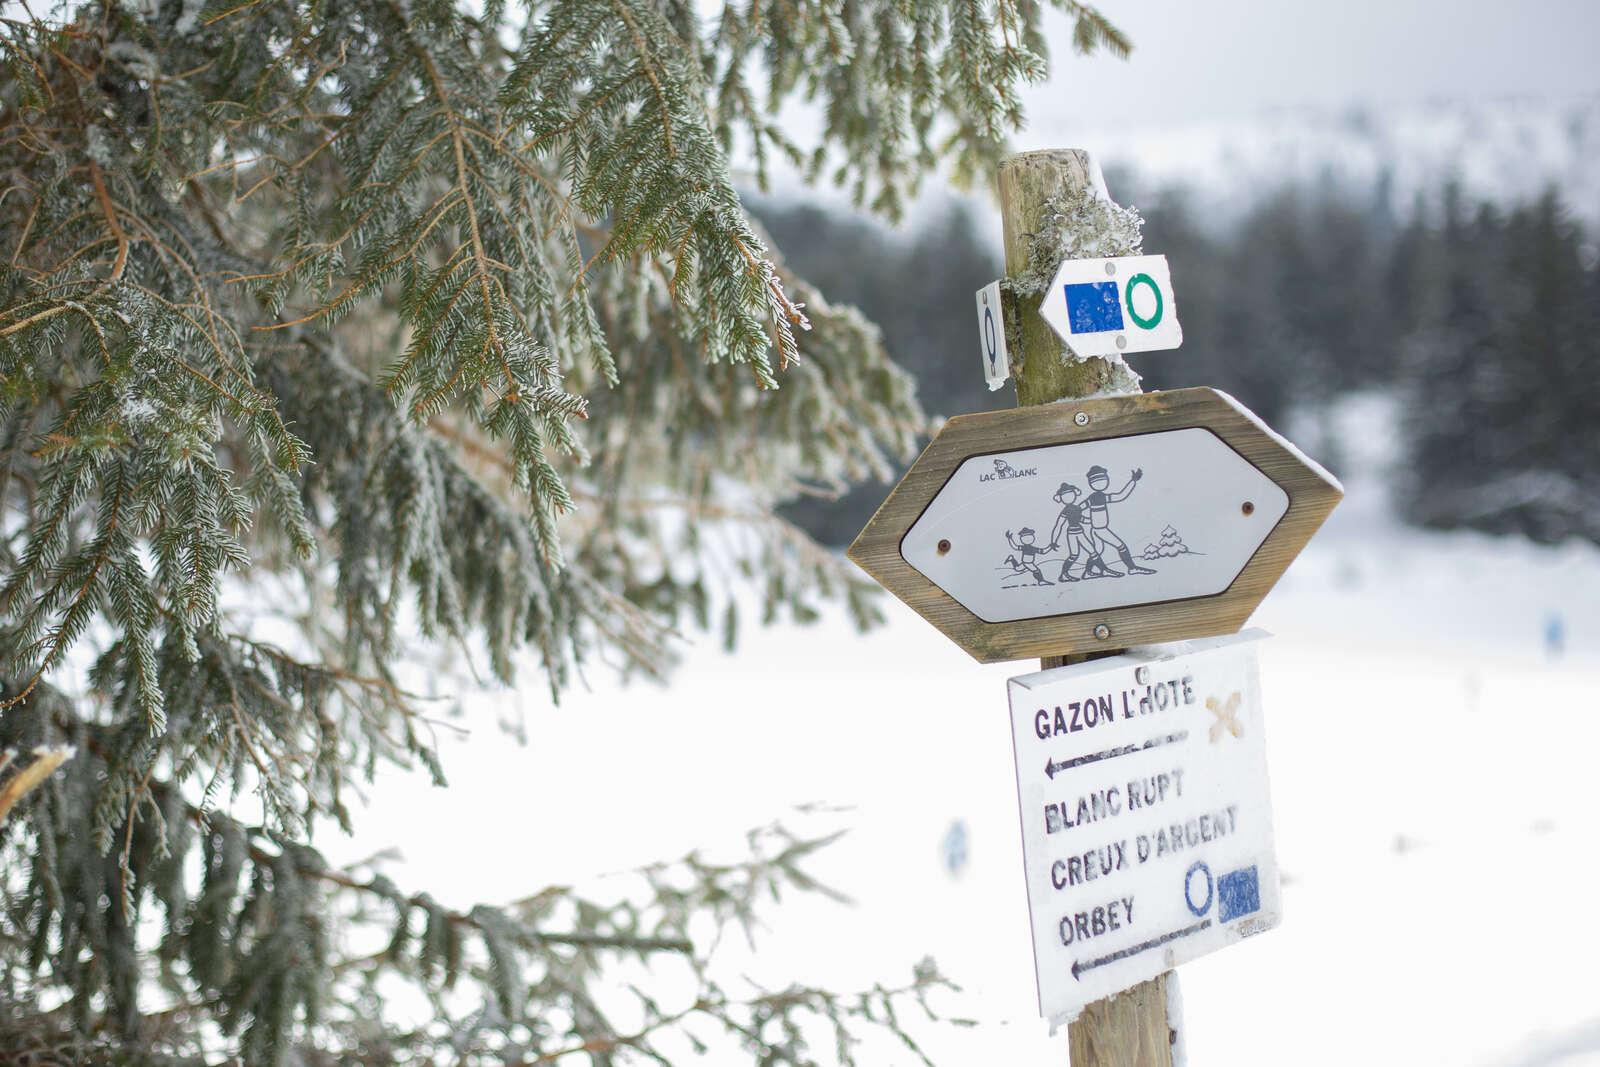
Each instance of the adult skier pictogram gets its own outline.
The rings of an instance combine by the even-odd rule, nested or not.
[[[1115,546],[1128,574],[1154,574],[1154,570],[1142,566],[1135,562],[1126,543],[1110,526],[1109,505],[1127,499],[1143,476],[1142,469],[1134,468],[1129,480],[1119,491],[1108,492],[1110,481],[1108,471],[1099,465],[1090,467],[1086,474],[1091,491],[1084,503],[1089,516],[1090,534],[1097,544],[1097,555],[1102,555],[1108,545]],[[1107,569],[1108,575],[1120,577],[1120,573]]]
[[[1089,577],[1121,575],[1106,568],[1086,524],[1086,509],[1077,502],[1082,492],[1078,486],[1063,482],[1052,498],[1062,506],[1051,533],[1051,543],[1046,551],[1055,552],[1064,545],[1068,550],[1067,556],[1063,561],[1057,581],[1074,582]],[[1081,574],[1074,576],[1070,570],[1082,557],[1084,562]]]

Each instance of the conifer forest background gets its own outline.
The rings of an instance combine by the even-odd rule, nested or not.
[[[1508,205],[1474,198],[1446,181],[1398,210],[1386,183],[1304,182],[1260,190],[1246,211],[1218,226],[1179,191],[1143,188],[1138,174],[1111,172],[1110,185],[1142,211],[1149,247],[1160,247],[1178,273],[1186,334],[1181,358],[1150,358],[1139,365],[1148,389],[1208,383],[1233,394],[1274,425],[1285,425],[1295,411],[1324,412],[1341,397],[1360,392],[1392,395],[1404,413],[1392,490],[1401,514],[1423,527],[1521,534],[1549,544],[1576,537],[1600,543],[1600,285],[1599,232],[1564,190],[1550,187],[1530,202]],[[754,209],[797,268],[826,292],[855,305],[882,327],[887,348],[917,378],[919,399],[930,411],[947,414],[1012,403],[1008,393],[973,391],[968,280],[1000,275],[999,249],[964,202],[892,240],[868,219],[832,208],[757,199]],[[848,544],[882,498],[884,486],[871,484],[834,503],[793,505],[789,512],[827,543]],[[931,299],[906,301],[905,278],[922,276],[929,261],[950,266],[925,276]],[[1318,452],[1337,469],[1343,441],[1312,424]]]

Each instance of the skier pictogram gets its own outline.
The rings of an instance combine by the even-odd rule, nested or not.
[[[1058,581],[1075,582],[1084,578],[1104,576],[1119,577],[1120,573],[1110,571],[1105,565],[1086,523],[1087,510],[1077,502],[1082,492],[1078,486],[1063,482],[1052,499],[1063,506],[1053,527],[1048,551],[1057,551],[1064,543],[1069,553],[1062,563]],[[1080,575],[1072,575],[1071,569],[1081,557],[1084,561]]]
[[[1001,588],[1009,589],[1074,584],[1090,579],[1158,574],[1156,570],[1137,561],[1124,538],[1111,526],[1111,506],[1128,499],[1145,476],[1142,468],[1132,468],[1126,484],[1113,492],[1108,469],[1097,464],[1086,471],[1089,493],[1069,481],[1061,481],[1051,498],[1058,507],[1046,545],[1039,543],[1033,527],[1005,531],[1011,551],[1001,566]],[[1166,523],[1158,538],[1145,546],[1138,558],[1150,563],[1202,554],[1188,547],[1174,524]],[[1126,569],[1118,571],[1106,562],[1105,554],[1113,549]],[[1045,568],[1060,563],[1053,581],[1046,577]],[[1030,468],[1015,475],[1030,475],[1035,472]],[[1003,461],[995,461],[998,469]]]
[[[1034,585],[1049,585],[1054,584],[1045,578],[1035,559],[1045,551],[1045,546],[1038,545],[1035,540],[1036,531],[1029,527],[1023,527],[1014,536],[1012,531],[1006,530],[1006,539],[1015,552],[1005,558],[1005,562],[1013,574],[1027,574],[1034,578]]]
[[[1127,499],[1143,476],[1142,469],[1134,468],[1128,481],[1120,490],[1109,492],[1109,473],[1103,466],[1091,466],[1085,474],[1091,490],[1084,503],[1089,515],[1090,532],[1098,547],[1097,555],[1102,554],[1107,546],[1115,546],[1128,574],[1154,574],[1154,570],[1142,566],[1134,561],[1126,543],[1110,526],[1109,505]],[[1119,572],[1108,570],[1110,576],[1120,576]]]

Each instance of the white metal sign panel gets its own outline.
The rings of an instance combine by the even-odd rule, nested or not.
[[[1009,685],[1027,887],[1041,1014],[1057,1020],[1075,1017],[1086,1004],[1130,988],[1177,965],[1279,924],[1281,908],[1271,823],[1256,649],[1262,630],[1166,646],[1012,678]]]
[[[970,457],[961,464],[902,539],[899,554],[910,565],[985,622],[1005,622],[1214,595],[1227,589],[1288,509],[1289,497],[1280,487],[1206,428],[1188,428]]]
[[[1067,260],[1060,265],[1040,305],[1039,313],[1077,354],[1084,357],[1177,348],[1183,341],[1166,256],[1146,256]]]
[[[997,280],[977,291],[976,295],[980,348],[985,379],[990,391],[998,390],[1005,383],[1010,373],[1001,304],[1000,285]]]

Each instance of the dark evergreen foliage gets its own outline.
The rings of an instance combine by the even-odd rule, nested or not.
[[[982,384],[972,314],[974,290],[1002,273],[998,248],[978,231],[979,222],[962,206],[910,232],[894,232],[860,217],[828,211],[814,205],[756,199],[752,207],[797,271],[827,292],[859,308],[882,329],[883,341],[897,363],[915,376],[919,400],[935,417],[1015,405],[1010,389],[990,393]],[[902,471],[896,468],[888,479],[865,482],[838,498],[801,497],[783,509],[824,544],[847,545]]]
[[[1502,213],[1489,207],[1470,208],[1456,195],[1447,196],[1438,222],[1420,221],[1407,236],[1407,280],[1420,304],[1406,349],[1405,378],[1409,463],[1398,496],[1404,512],[1415,521],[1435,527],[1466,526],[1497,533],[1516,532],[1547,543],[1576,535],[1600,543],[1600,329],[1600,268],[1592,237],[1570,219],[1553,191],[1535,203]]]
[[[942,984],[926,967],[905,987],[848,996],[803,987],[735,995],[706,978],[696,933],[752,923],[757,898],[816,887],[800,864],[819,843],[761,831],[749,863],[686,862],[646,873],[639,897],[605,907],[557,889],[512,906],[449,908],[370,869],[331,869],[312,846],[317,831],[359,819],[358,785],[385,762],[442,775],[414,687],[447,657],[482,658],[502,685],[530,660],[555,695],[584,661],[659,673],[678,627],[740,629],[734,585],[753,585],[763,619],[812,617],[831,598],[865,624],[875,615],[864,581],[773,511],[781,501],[889,473],[925,425],[908,376],[887,359],[873,324],[788,271],[747,216],[728,174],[732,147],[783,153],[889,216],[936,162],[983,173],[1021,117],[1018,87],[1045,74],[1040,2],[753,2],[713,13],[677,0],[571,0],[457,5],[439,0],[154,0],[18,7],[0,22],[0,756],[0,1051],[121,1062],[529,1062],[661,1059],[665,1033],[691,1046],[719,1035],[762,1063],[808,1063],[819,1032],[846,1062],[863,1025],[908,1038],[893,1006]],[[682,958],[692,1001],[673,1006],[640,985],[621,1020],[603,991],[619,971],[664,954]],[[1083,51],[1128,45],[1091,7],[1058,0]],[[824,136],[801,145],[780,120],[785,104],[817,108]],[[77,751],[58,775],[26,791],[33,749]],[[397,987],[428,1008],[420,1018],[392,1010]]]

